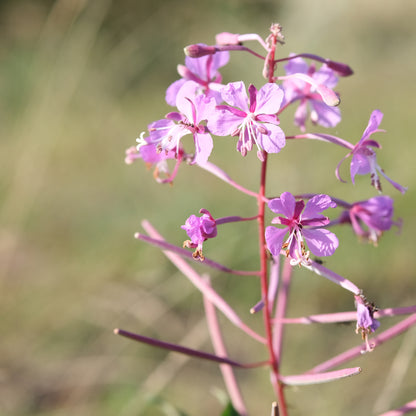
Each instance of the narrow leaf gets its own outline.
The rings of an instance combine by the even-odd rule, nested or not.
[[[329,382],[359,374],[361,371],[361,367],[357,367],[353,368],[350,368],[328,372],[316,374],[307,374],[288,376],[281,376],[280,379],[284,384],[289,385],[303,385],[320,384]]]
[[[207,360],[219,363],[226,364],[236,367],[244,367],[243,365],[227,358],[216,356],[216,355],[193,349],[178,345],[177,344],[169,343],[126,331],[121,329],[115,329],[114,333],[130,339],[156,347],[163,349],[180,353],[193,357]]]

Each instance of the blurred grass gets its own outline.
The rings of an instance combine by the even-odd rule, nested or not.
[[[416,60],[414,55],[416,4],[403,0],[394,2],[324,1],[235,1],[192,2],[188,0],[165,2],[62,0],[56,1],[4,1],[0,3],[0,75],[0,155],[0,236],[2,341],[0,345],[0,415],[147,415],[172,414],[171,404],[191,414],[219,414],[221,407],[212,391],[223,383],[215,366],[164,353],[115,337],[111,331],[117,326],[190,346],[211,349],[202,315],[200,296],[157,250],[133,240],[142,218],[150,219],[170,241],[180,244],[184,236],[177,228],[189,214],[205,206],[218,217],[231,214],[252,215],[256,202],[243,198],[212,177],[183,166],[173,187],[157,185],[142,165],[124,166],[124,151],[147,124],[169,111],[163,100],[165,88],[177,78],[175,66],[183,61],[182,47],[193,42],[211,43],[215,34],[222,31],[265,34],[272,20],[283,24],[287,42],[281,53],[312,52],[351,64],[356,75],[339,83],[344,121],[333,132],[354,142],[359,139],[373,109],[378,108],[386,114],[382,126],[388,132],[377,136],[383,146],[378,160],[392,178],[409,187],[407,195],[401,196],[384,181],[385,192],[396,199],[396,215],[405,221],[401,234],[387,233],[376,248],[358,243],[347,228],[336,231],[343,243],[329,265],[357,282],[380,307],[403,306],[415,303],[414,208],[416,202],[414,160],[414,109]],[[410,332],[353,363],[363,367],[364,374],[338,383],[292,390],[288,394],[292,415],[369,414],[389,377],[390,363],[407,339],[413,345]],[[356,186],[339,184],[331,173],[344,153],[320,143],[291,143],[270,165],[268,193],[326,192],[352,201],[374,195],[367,178],[360,177]],[[289,328],[283,373],[300,372],[358,342],[350,326]],[[351,309],[351,299],[331,285],[301,270],[295,278],[289,314],[294,315]],[[232,226],[220,231],[228,247],[208,242],[208,256],[238,268],[256,268],[257,257],[252,254],[256,229]],[[242,161],[231,142],[219,138],[213,160],[250,188],[256,189],[258,162],[253,154]],[[252,414],[268,414],[273,398],[265,369],[239,374]],[[238,312],[251,321],[247,308],[258,301],[257,282],[213,275],[217,289],[232,300]],[[236,53],[224,71],[225,82],[240,78],[260,85],[259,64],[251,57]],[[415,359],[409,359],[399,393],[388,395],[394,408],[415,397]],[[234,356],[249,361],[264,353],[249,341],[235,346],[228,342]],[[287,134],[295,131],[289,115],[281,120]],[[229,341],[240,335],[224,321]]]

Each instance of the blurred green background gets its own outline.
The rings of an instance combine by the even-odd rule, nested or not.
[[[410,189],[403,197],[384,180],[385,193],[395,198],[396,217],[403,218],[403,231],[386,233],[377,248],[358,241],[348,228],[338,228],[341,246],[326,265],[357,283],[380,308],[415,304],[415,175],[416,3],[406,0],[273,1],[265,0],[161,1],[60,0],[28,1],[0,1],[0,221],[0,331],[0,415],[176,415],[179,408],[191,415],[219,415],[222,407],[217,397],[224,388],[217,366],[170,354],[117,337],[112,332],[115,326],[211,352],[199,294],[157,250],[133,239],[143,217],[149,219],[169,241],[179,245],[187,236],[177,227],[203,206],[217,217],[229,215],[255,215],[255,201],[241,195],[199,169],[182,166],[173,187],[158,185],[142,164],[124,165],[124,151],[147,125],[171,110],[164,102],[165,87],[178,78],[175,67],[184,60],[182,47],[193,42],[212,43],[216,32],[258,33],[265,38],[271,22],[281,22],[287,40],[279,56],[295,52],[310,52],[350,64],[356,75],[339,83],[343,122],[330,132],[355,143],[360,138],[372,110],[378,108],[385,114],[381,127],[388,131],[375,137],[383,144],[377,160],[390,176]],[[363,368],[362,375],[331,384],[287,390],[291,415],[372,415],[414,399],[416,389],[415,330],[350,363]],[[268,193],[324,192],[351,201],[374,196],[368,177],[359,177],[355,186],[337,182],[332,172],[345,151],[322,143],[288,143],[286,149],[270,161]],[[299,373],[360,342],[352,326],[289,327],[285,344],[283,374]],[[353,308],[351,296],[336,286],[303,270],[297,270],[291,294],[290,316],[348,310]],[[221,238],[207,243],[205,255],[236,268],[257,268],[255,224],[245,226],[231,225],[220,230]],[[256,280],[213,273],[213,283],[250,325],[261,330],[261,317],[249,316],[248,309],[260,299]],[[242,160],[232,140],[218,138],[212,160],[253,191],[258,185],[258,162],[254,154]],[[238,372],[251,415],[268,415],[273,397],[266,369]],[[225,82],[241,80],[261,85],[261,63],[252,56],[236,52],[223,72]],[[234,341],[241,334],[224,321],[231,357],[247,362],[265,359],[265,352],[250,341]],[[296,133],[292,120],[293,110],[281,120],[286,134]],[[384,329],[396,320],[384,320]]]

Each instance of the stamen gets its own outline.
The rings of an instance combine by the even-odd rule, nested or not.
[[[140,133],[140,137],[138,138],[136,138],[136,142],[138,143],[136,147],[137,150],[140,150],[141,147],[148,144],[144,137],[145,133],[146,134],[144,131]]]

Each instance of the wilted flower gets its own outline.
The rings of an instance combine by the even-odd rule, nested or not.
[[[186,220],[185,225],[180,227],[185,230],[191,240],[187,240],[183,242],[183,247],[192,248],[197,248],[192,255],[195,259],[204,260],[204,256],[202,250],[203,242],[210,238],[216,237],[217,233],[216,223],[209,211],[205,209],[201,209],[199,213],[204,214],[200,217],[192,215]]]
[[[368,335],[376,330],[380,326],[380,322],[373,317],[374,313],[377,309],[373,303],[368,302],[364,295],[360,294],[354,296],[357,309],[357,319],[356,334],[361,333],[362,338],[366,345],[366,350],[362,351],[362,353],[372,351],[375,347],[369,344]]]

